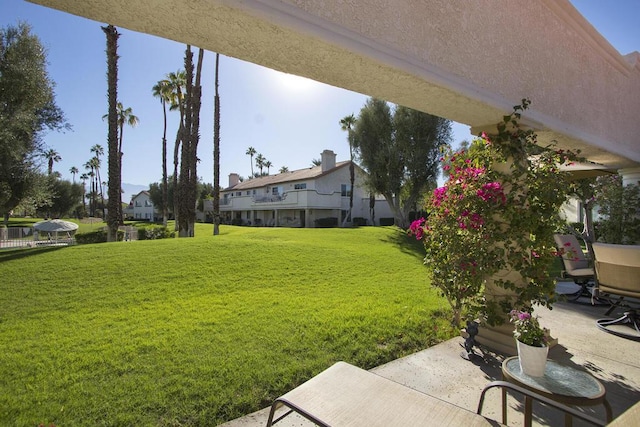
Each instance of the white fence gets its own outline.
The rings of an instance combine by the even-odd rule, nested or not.
[[[45,233],[34,230],[33,227],[10,227],[6,228],[2,227],[0,230],[0,249],[13,248],[23,248],[41,246],[47,246],[70,245],[75,243],[73,236],[67,233]]]

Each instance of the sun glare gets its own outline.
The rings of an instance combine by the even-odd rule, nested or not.
[[[319,83],[313,80],[291,74],[274,71],[278,82],[284,89],[289,90],[293,92],[299,93],[304,92],[308,92],[319,87],[320,85]]]

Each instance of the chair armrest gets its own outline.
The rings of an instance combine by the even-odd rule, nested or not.
[[[481,393],[477,411],[477,414],[482,415],[482,411],[486,392],[490,389],[495,388],[506,389],[511,391],[515,391],[554,408],[558,409],[558,410],[596,426],[606,426],[606,422],[576,410],[576,409],[552,400],[546,397],[506,381],[494,381],[485,386]]]

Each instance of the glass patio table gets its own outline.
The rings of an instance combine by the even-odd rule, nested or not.
[[[544,377],[533,377],[523,373],[521,369],[518,356],[506,358],[502,365],[502,371],[503,379],[558,402],[569,405],[582,406],[591,406],[601,404],[605,407],[607,423],[612,420],[612,408],[606,398],[606,391],[604,387],[595,377],[584,371],[547,359]],[[525,427],[530,427],[532,423],[532,399],[525,395]],[[507,424],[506,415],[506,390],[503,389],[502,394],[503,414],[503,424]],[[571,415],[565,414],[565,426],[572,426],[572,420]]]

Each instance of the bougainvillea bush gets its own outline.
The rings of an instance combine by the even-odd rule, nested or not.
[[[436,189],[426,200],[424,208],[428,215],[412,223],[409,233],[423,241],[426,252],[425,261],[433,285],[437,287],[448,300],[454,312],[453,324],[459,326],[462,318],[486,320],[491,325],[503,323],[513,308],[529,310],[533,302],[548,306],[554,293],[554,281],[547,272],[556,254],[553,235],[562,222],[558,211],[567,197],[564,173],[559,170],[559,165],[576,159],[573,153],[537,145],[535,132],[520,127],[520,112],[528,107],[530,101],[524,100],[497,127],[497,133],[493,135],[483,134],[472,142],[467,149],[446,152],[441,160],[449,177],[444,186]],[[508,292],[498,292],[499,297],[486,298],[488,285]]]

